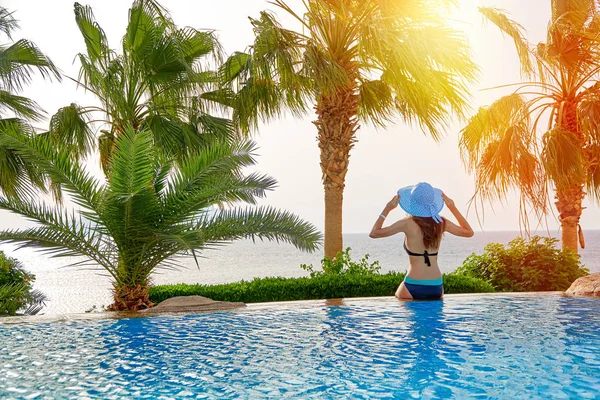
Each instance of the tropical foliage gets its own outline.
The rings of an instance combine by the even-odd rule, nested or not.
[[[42,293],[36,290],[32,290],[32,284],[36,278],[33,275],[25,271],[22,265],[18,260],[8,257],[0,250],[0,316],[15,315],[20,311],[27,315],[37,314],[42,309],[45,304],[46,298]]]
[[[77,55],[77,59],[81,65],[76,83],[96,96],[101,105],[83,106],[74,103],[59,110],[51,119],[48,135],[57,144],[65,145],[75,157],[84,157],[94,149],[95,135],[93,124],[99,127],[98,147],[102,166],[107,175],[117,137],[130,126],[135,130],[146,130],[152,134],[153,142],[167,154],[181,158],[203,144],[213,136],[232,136],[233,130],[230,120],[213,116],[208,113],[209,102],[198,97],[199,92],[212,87],[216,80],[216,73],[209,70],[208,65],[218,61],[220,56],[220,46],[213,32],[197,30],[189,27],[178,28],[166,10],[154,0],[135,0],[130,8],[128,23],[122,42],[122,52],[110,48],[106,35],[94,16],[91,7],[75,3],[75,20],[85,43],[86,51]]]
[[[549,193],[553,188],[562,231],[562,245],[575,251],[584,246],[583,236],[579,224],[586,192],[596,200],[600,200],[600,85],[598,81],[600,70],[600,15],[598,3],[592,0],[552,0],[552,19],[549,24],[546,42],[533,46],[526,40],[522,26],[511,20],[500,10],[493,8],[480,8],[481,13],[514,40],[521,61],[522,73],[528,81],[515,85],[515,92],[501,98],[488,107],[481,108],[463,130],[460,144],[465,164],[476,175],[477,199],[493,200],[505,198],[512,189],[521,190],[522,220],[527,221],[528,208],[532,207],[538,217],[543,218],[549,211]]]
[[[43,113],[39,105],[31,99],[19,95],[23,88],[30,83],[36,72],[45,78],[60,77],[57,69],[49,58],[45,56],[35,44],[25,39],[12,42],[12,35],[19,26],[12,13],[5,8],[0,6],[0,35],[5,34],[12,43],[0,44],[0,136],[9,130],[26,135],[30,135],[34,133],[32,128],[27,121],[38,121],[42,119]],[[39,187],[44,187],[44,179],[36,169],[34,164],[27,164],[14,153],[4,147],[0,147],[0,192],[7,196],[26,195],[29,187],[32,182]]]
[[[581,264],[579,256],[570,249],[558,250],[555,245],[558,241],[553,238],[535,236],[528,241],[522,238],[517,238],[509,242],[507,249],[503,244],[491,243],[486,246],[483,254],[479,255],[473,254],[466,259],[463,265],[456,270],[457,273],[484,280],[492,285],[497,291],[555,291],[568,289],[572,282],[578,278],[589,274],[589,270]]]
[[[26,161],[34,162],[62,188],[82,211],[76,213],[60,205],[51,205],[26,199],[0,198],[0,207],[37,222],[37,227],[0,232],[0,242],[11,242],[39,248],[55,256],[83,256],[86,260],[78,264],[102,267],[111,277],[114,285],[114,302],[109,310],[139,310],[153,305],[147,296],[151,275],[158,267],[173,268],[178,265],[173,257],[188,255],[196,257],[198,251],[239,238],[257,238],[290,242],[301,250],[314,251],[321,238],[314,227],[292,214],[266,207],[240,209],[225,207],[241,201],[253,204],[277,183],[272,178],[256,173],[244,175],[241,170],[254,164],[253,152],[255,148],[252,142],[231,143],[228,139],[213,140],[196,153],[183,156],[177,164],[155,148],[153,133],[148,130],[136,131],[131,126],[116,136],[113,152],[108,165],[108,180],[100,182],[91,175],[82,161],[74,160],[68,148],[57,150],[48,141],[38,137],[28,139],[18,135],[0,136],[0,145],[10,148]]]
[[[370,257],[368,253],[358,261],[353,260],[350,254],[351,249],[349,246],[346,250],[338,252],[336,256],[332,259],[328,257],[324,257],[321,262],[321,271],[314,269],[313,265],[301,264],[301,268],[309,273],[310,277],[314,278],[318,276],[327,275],[353,274],[356,275],[378,275],[381,269],[379,261],[369,262]]]
[[[265,11],[256,19],[251,19],[255,35],[254,42],[247,53],[234,53],[223,65],[219,72],[220,80],[230,88],[202,94],[204,98],[219,100],[234,109],[233,122],[245,132],[257,127],[258,121],[280,117],[286,110],[296,115],[305,114],[313,105],[317,115],[316,124],[325,196],[325,256],[332,258],[342,249],[342,202],[350,151],[357,141],[356,133],[362,120],[381,126],[399,116],[406,122],[414,123],[437,140],[449,122],[452,112],[462,117],[467,107],[468,93],[466,83],[475,77],[477,70],[473,62],[464,35],[446,24],[443,17],[454,4],[453,0],[415,0],[407,1],[385,0],[347,1],[321,0],[303,0],[304,13],[298,13],[282,0],[274,0],[273,4],[296,20],[300,29],[296,30],[280,25],[273,14]]]

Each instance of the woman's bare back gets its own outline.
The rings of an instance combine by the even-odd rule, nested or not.
[[[408,274],[411,278],[422,280],[428,280],[437,279],[442,276],[438,264],[438,257],[435,255],[431,256],[428,256],[431,266],[426,265],[425,258],[424,256],[409,256],[410,268],[409,266]],[[411,218],[407,218],[405,234],[405,239],[406,248],[413,253],[424,254],[425,250],[430,254],[434,254],[438,252],[438,249],[425,248],[421,229],[417,223]]]

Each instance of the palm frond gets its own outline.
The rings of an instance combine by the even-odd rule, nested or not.
[[[155,145],[164,150],[165,154],[181,156],[185,155],[189,151],[198,148],[201,143],[201,138],[197,131],[190,125],[183,122],[178,118],[162,114],[150,114],[144,121],[145,127],[151,131]]]
[[[27,198],[36,196],[35,189],[46,190],[46,180],[42,170],[40,170],[37,163],[23,157],[15,150],[0,143],[0,185],[0,190],[5,196],[13,198]],[[34,135],[33,128],[20,119],[0,119],[0,142],[7,136],[16,136],[26,140]]]
[[[390,116],[398,114],[407,122],[417,124],[436,139],[440,138],[442,131],[449,125],[451,112],[462,118],[468,109],[470,94],[466,83],[474,80],[478,72],[476,65],[471,61],[470,50],[462,33],[455,30],[443,23],[439,15],[434,17],[435,11],[427,12],[427,20],[414,20],[386,10],[379,10],[376,14],[363,24],[359,38],[359,64],[364,70],[364,76],[375,75],[383,83],[378,83],[379,88],[390,87],[394,101],[390,102],[389,96],[383,92],[382,102],[390,109],[385,112]],[[378,105],[376,99],[371,99],[369,103],[377,105],[374,114],[363,114],[366,119],[378,124],[382,122],[383,105]],[[361,103],[361,114],[364,107]]]
[[[26,163],[33,165],[53,182],[59,185],[72,196],[72,201],[76,204],[89,210],[97,210],[101,194],[101,186],[85,167],[75,163],[67,149],[62,149],[57,152],[55,146],[43,137],[31,137],[25,136],[14,130],[8,130],[0,136],[0,147],[4,147],[14,152]]]
[[[239,52],[233,52],[219,68],[218,74],[220,82],[224,85],[231,84],[236,79],[240,77],[244,80],[247,79],[249,73],[252,67],[252,55],[247,53]]]
[[[101,208],[102,220],[110,231],[118,245],[127,240],[147,234],[156,223],[156,217],[160,212],[160,207],[157,196],[154,192],[156,173],[155,153],[153,149],[152,136],[149,131],[137,132],[130,128],[117,137],[113,154],[110,163],[110,173],[107,178],[110,183],[107,188],[107,192]]]
[[[483,15],[484,19],[494,24],[504,33],[510,37],[513,41],[518,54],[521,66],[521,71],[524,76],[532,76],[534,69],[532,65],[530,46],[524,35],[525,28],[518,23],[508,18],[505,11],[492,7],[479,7],[478,10]]]
[[[5,8],[0,6],[0,31],[9,37],[10,40],[11,36],[11,33],[19,27],[17,20],[13,17],[13,13]]]
[[[535,130],[535,124],[531,125],[530,104],[519,92],[502,97],[487,108],[481,108],[462,131],[459,145],[464,164],[476,175],[476,196],[482,200],[491,202],[504,199],[512,189],[520,191],[522,208],[530,205],[540,219],[547,213],[548,200],[546,187],[548,179],[544,166],[538,157],[538,151]]]
[[[276,184],[275,180],[268,176],[255,173],[243,178],[237,178],[229,174],[223,174],[220,178],[218,175],[195,183],[194,187],[184,194],[171,192],[165,200],[165,214],[162,224],[167,225],[176,220],[187,220],[205,214],[210,207],[236,203],[242,201],[251,204],[255,204],[258,198],[265,196],[265,192],[274,188]]]
[[[219,117],[217,117],[207,113],[201,113],[196,115],[192,122],[193,122],[194,126],[198,127],[199,132],[203,135],[210,135],[221,138],[234,138],[236,134],[236,130],[234,124],[230,119]]]
[[[242,169],[255,163],[253,155],[255,144],[249,140],[230,144],[225,141],[220,143],[215,141],[211,146],[205,148],[197,154],[192,154],[181,162],[177,171],[175,171],[167,187],[162,201],[165,207],[165,224],[173,223],[174,221],[193,217],[198,210],[203,210],[213,205],[231,204],[237,201],[244,201],[253,204],[256,197],[263,197],[265,192],[274,188],[275,182],[272,178],[257,174],[251,174],[246,177],[239,176]]]
[[[364,120],[370,120],[376,125],[384,127],[387,122],[391,121],[395,104],[393,93],[393,89],[386,83],[379,79],[374,80],[366,80],[361,83],[359,91],[360,100],[359,117]]]
[[[83,6],[76,2],[74,5],[75,20],[84,39],[87,50],[87,55],[92,62],[95,62],[108,55],[109,51],[108,42],[104,31],[96,21],[91,6]]]
[[[587,151],[587,158],[589,163],[587,167],[587,180],[586,184],[587,192],[597,204],[600,204],[600,142],[597,141],[590,144],[588,148],[583,151]]]
[[[18,230],[7,230],[0,232],[0,242],[19,244],[19,248],[29,246],[38,248],[56,257],[85,256],[110,271],[112,263],[106,251],[103,247],[106,240],[100,229],[94,226],[94,222],[85,222],[82,218],[59,207],[50,207],[44,204],[35,204],[15,199],[6,199],[0,198],[0,209],[6,210],[15,213],[41,225],[33,228]]]
[[[577,117],[581,124],[583,132],[591,141],[600,142],[600,83],[596,83],[581,93],[577,113]]]
[[[35,315],[39,313],[45,306],[47,301],[49,300],[47,296],[42,292],[38,290],[33,290],[28,293],[28,300],[29,304],[27,308],[23,312],[24,315]]]
[[[495,102],[488,108],[483,107],[470,119],[468,124],[461,131],[461,137],[459,142],[459,146],[463,160],[472,172],[478,164],[486,147],[500,139],[507,130],[514,126],[520,126],[527,129],[529,122],[529,116],[526,99],[520,94],[514,93],[503,97]],[[521,133],[527,130],[520,129]],[[531,143],[531,139],[527,142]]]
[[[71,105],[61,108],[51,117],[49,131],[47,135],[56,145],[66,147],[76,159],[83,158],[90,154],[94,145],[94,133],[89,122],[89,118],[86,111],[73,102]]]
[[[7,47],[0,47],[0,81],[4,90],[13,91],[21,91],[26,84],[30,83],[33,75],[36,71],[46,78],[54,77],[60,80],[60,75],[58,70],[49,58],[45,56],[35,44],[25,39],[21,39]]]
[[[543,146],[542,159],[545,169],[555,183],[559,186],[567,184],[570,182],[580,182],[585,181],[585,174],[582,151],[581,145],[577,135],[564,129],[558,127],[544,134],[543,139]]]
[[[173,29],[174,25],[167,12],[161,5],[154,1],[150,0],[135,0],[129,11],[129,20],[125,35],[123,39],[123,45],[124,53],[129,52],[137,58],[141,59],[152,51],[152,46],[166,29]]]
[[[20,117],[38,121],[42,119],[43,115],[43,111],[39,105],[34,101],[28,98],[13,94],[11,92],[0,89],[0,111],[8,110]]]
[[[230,57],[221,67],[219,73],[222,82],[227,83],[236,94],[234,100],[227,102],[234,104],[233,117],[234,123],[242,132],[247,133],[257,128],[259,120],[270,120],[278,117],[288,110],[294,115],[300,115],[307,111],[309,102],[314,94],[312,90],[312,77],[306,78],[311,71],[319,68],[323,79],[321,83],[333,90],[332,81],[348,79],[341,75],[340,68],[325,54],[313,46],[310,50],[303,52],[306,37],[293,31],[285,29],[268,12],[262,12],[259,19],[250,19],[255,33],[255,38],[250,57],[240,54]],[[213,94],[214,100],[219,100],[218,94],[232,93],[221,91]],[[226,104],[225,100],[220,103]]]
[[[576,30],[581,30],[593,17],[598,6],[596,0],[551,0],[552,8],[552,23],[568,24]]]
[[[177,30],[174,35],[179,41],[178,45],[179,45],[182,57],[189,65],[193,65],[194,62],[206,56],[212,56],[216,60],[220,60],[222,49],[213,31],[201,31],[188,27],[181,29]]]
[[[198,222],[194,228],[202,235],[206,242],[216,243],[245,238],[287,242],[302,250],[311,252],[317,250],[322,237],[313,225],[302,221],[296,215],[286,212],[279,211],[268,207],[260,207],[255,209],[237,210],[227,210],[219,213],[213,217],[208,217]]]

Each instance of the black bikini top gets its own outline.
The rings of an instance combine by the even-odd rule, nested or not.
[[[404,241],[403,246],[404,249],[409,256],[423,256],[425,260],[425,264],[428,266],[432,266],[429,257],[432,256],[437,256],[439,252],[434,253],[430,253],[429,254],[427,250],[424,250],[424,253],[416,253],[412,252],[408,249],[406,245],[406,241]]]

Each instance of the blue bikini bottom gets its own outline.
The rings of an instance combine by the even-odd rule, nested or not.
[[[413,298],[417,300],[427,300],[440,299],[443,294],[443,282],[442,278],[431,280],[417,280],[406,276],[404,280],[404,284],[407,289],[410,293]]]

